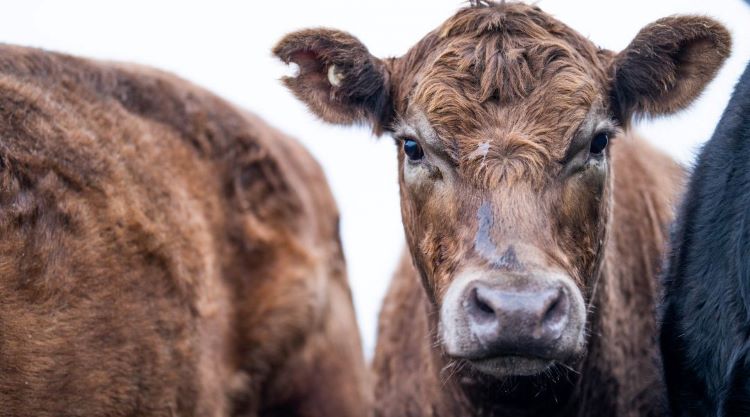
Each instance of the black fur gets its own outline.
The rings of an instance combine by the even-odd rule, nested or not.
[[[741,78],[715,132],[700,153],[672,237],[672,250],[665,273],[665,296],[660,340],[670,403],[675,417],[692,416],[750,416],[750,265],[750,65]]]

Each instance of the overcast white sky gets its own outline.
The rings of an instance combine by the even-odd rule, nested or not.
[[[142,63],[173,71],[266,118],[270,123],[299,138],[322,163],[342,213],[342,231],[352,289],[366,351],[370,356],[375,342],[376,320],[381,301],[404,243],[398,204],[395,148],[390,138],[374,139],[367,130],[327,126],[317,120],[276,81],[289,70],[271,58],[270,49],[286,32],[310,26],[327,26],[346,30],[358,37],[378,56],[400,55],[465,3],[458,0],[417,0],[225,1],[172,1],[132,0],[127,2],[68,0],[64,1],[18,0],[4,1],[0,18],[0,41],[38,47],[92,57]],[[541,0],[537,4],[602,46],[615,50],[624,48],[641,27],[658,18],[677,13],[698,13],[715,17],[727,25],[734,37],[734,53],[713,83],[695,106],[676,116],[642,124],[637,128],[657,145],[687,164],[692,160],[696,147],[709,137],[744,66],[750,58],[750,8],[742,0],[631,0],[627,1]]]

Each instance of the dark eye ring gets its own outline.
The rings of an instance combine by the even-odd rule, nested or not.
[[[590,146],[590,154],[595,155],[600,155],[604,151],[608,144],[609,140],[609,135],[605,132],[601,132],[596,135],[592,140]]]
[[[413,139],[409,138],[405,138],[403,141],[403,146],[404,152],[410,160],[415,161],[421,160],[424,156],[423,150],[419,144]]]

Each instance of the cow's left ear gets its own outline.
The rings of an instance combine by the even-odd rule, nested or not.
[[[361,42],[350,34],[341,31],[329,29],[307,29],[286,35],[274,48],[273,53],[285,63],[295,62],[299,67],[299,74],[282,78],[287,87],[316,114],[328,123],[343,124],[369,124],[376,134],[380,134],[392,118],[393,108],[390,96],[390,77],[385,62],[373,56]]]
[[[628,47],[614,57],[611,70],[612,83],[611,88],[612,105],[617,116],[623,124],[627,124],[633,115],[644,115],[653,116],[669,114],[685,108],[696,98],[713,78],[724,61],[729,55],[731,47],[731,38],[727,30],[719,23],[709,18],[696,16],[680,16],[660,19],[642,29]]]

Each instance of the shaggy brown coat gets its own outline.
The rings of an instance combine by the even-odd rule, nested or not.
[[[320,167],[296,141],[205,91],[171,75],[147,68],[91,61],[22,47],[0,46],[0,416],[365,416],[369,393],[339,238],[337,210]]]
[[[730,50],[730,35],[720,24],[708,18],[692,16],[664,18],[644,28],[620,54],[601,48],[536,7],[519,3],[475,1],[428,34],[401,58],[377,59],[352,35],[329,29],[309,29],[287,35],[273,50],[283,61],[300,64],[299,76],[284,79],[288,87],[325,121],[344,124],[368,123],[376,133],[392,132],[399,147],[399,177],[402,209],[408,249],[382,308],[374,367],[376,375],[376,415],[391,417],[420,416],[654,416],[665,414],[656,347],[654,311],[657,273],[674,200],[682,185],[682,170],[672,160],[627,132],[632,116],[669,114],[690,104],[713,77]],[[509,373],[505,378],[474,369],[472,359],[448,355],[443,336],[443,301],[457,277],[468,270],[496,277],[550,272],[573,281],[586,306],[584,346],[576,357],[555,358],[546,373],[529,376]],[[593,140],[603,134],[610,138],[610,148],[594,150]]]

